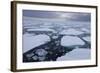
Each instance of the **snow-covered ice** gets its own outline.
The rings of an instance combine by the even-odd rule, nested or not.
[[[78,48],[80,49],[74,49],[74,50],[70,52],[65,54],[64,56],[58,57],[57,61],[72,60],[76,60],[89,59],[91,58],[91,50],[87,48],[88,49],[84,48],[86,49]]]
[[[44,24],[39,27],[44,28],[52,28],[54,26],[48,25],[44,25]]]
[[[41,56],[37,58],[40,60],[41,61],[45,60],[45,56]]]
[[[83,31],[87,33],[90,33],[90,30],[86,28],[81,28],[81,31]]]
[[[80,35],[84,33],[84,32],[71,28],[67,30],[63,30],[60,34],[67,35]]]
[[[24,53],[31,49],[46,43],[46,42],[50,41],[50,40],[49,36],[43,34],[39,35],[33,36],[30,34],[27,33],[23,35],[23,53]]]
[[[82,40],[76,36],[64,36],[61,40],[61,45],[64,46],[69,47],[67,46],[71,46],[84,45],[85,44],[83,40]]]
[[[40,28],[38,29],[29,29],[26,31],[49,31],[54,32],[54,30],[46,28]]]
[[[88,42],[92,41],[91,40],[90,36],[86,36],[88,37],[84,37],[82,38]]]
[[[38,60],[38,55],[37,57],[36,55],[32,57],[32,59],[37,60]]]
[[[42,49],[37,49],[36,52],[37,55],[40,56],[45,56],[48,52],[46,50]]]

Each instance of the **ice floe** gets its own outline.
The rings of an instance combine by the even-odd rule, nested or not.
[[[40,56],[45,56],[48,52],[46,50],[42,49],[37,49],[36,52],[37,55]]]
[[[83,40],[82,40],[76,36],[64,36],[61,40],[61,45],[66,47],[71,46],[80,45],[84,45],[85,44]]]
[[[33,35],[27,33],[23,35],[23,51],[24,53],[31,49],[46,43],[49,41],[50,41],[50,40],[49,36],[41,34],[42,35],[31,36]]]
[[[58,57],[57,61],[58,59],[58,61],[71,60],[76,60],[89,59],[91,58],[91,50],[87,48],[88,49],[84,48],[86,49],[78,48],[80,49],[74,49],[74,50],[70,52],[65,54],[64,56]]]
[[[88,37],[83,37],[84,40],[88,42],[91,42],[91,40],[90,36],[86,36]]]
[[[56,32],[54,30],[46,28],[40,28],[38,29],[29,29],[26,31],[47,31]]]
[[[84,32],[76,30],[77,29],[70,28],[72,29],[64,30],[59,34],[66,35],[80,35],[84,33]]]
[[[90,30],[86,28],[81,28],[81,31],[83,31],[87,33],[90,33]]]

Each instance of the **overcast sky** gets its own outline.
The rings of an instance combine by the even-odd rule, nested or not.
[[[54,18],[62,18],[67,20],[78,21],[86,21],[84,22],[89,21],[90,23],[91,18],[91,14],[90,13],[86,13],[72,12],[68,12],[54,11],[46,11],[32,10],[23,10],[23,16],[31,17],[42,18],[51,18],[49,19]]]

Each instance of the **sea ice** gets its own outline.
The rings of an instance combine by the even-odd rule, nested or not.
[[[84,37],[82,38],[88,42],[92,41],[90,40],[92,39],[88,36],[86,37]]]
[[[91,58],[91,50],[87,48],[88,49],[84,48],[86,49],[78,48],[80,49],[74,49],[74,50],[70,52],[65,54],[64,56],[58,57],[57,61],[58,59],[58,61],[71,60],[76,60],[89,59]]]
[[[85,44],[83,40],[82,40],[76,36],[64,36],[61,40],[61,45],[67,47],[71,46],[84,45]]]
[[[67,30],[63,30],[60,34],[67,35],[80,35],[84,33],[84,32],[76,30],[76,29],[71,28]]]
[[[23,35],[23,53],[24,53],[31,49],[46,43],[47,42],[51,41],[50,40],[49,36],[43,34],[39,35],[33,36],[30,34],[27,33]]]

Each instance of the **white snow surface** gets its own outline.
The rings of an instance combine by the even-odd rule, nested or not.
[[[82,38],[88,42],[91,42],[91,40],[90,36],[86,36],[88,37],[84,37]]]
[[[65,54],[64,56],[58,57],[57,61],[72,60],[77,60],[90,59],[91,57],[91,50],[87,48],[83,49],[81,48],[77,48],[79,49],[74,49],[74,50],[70,52]]]
[[[23,53],[24,53],[31,49],[46,43],[46,42],[50,41],[50,40],[49,36],[43,34],[39,35],[33,36],[30,34],[27,33],[23,35]]]
[[[84,32],[71,28],[67,30],[63,30],[60,34],[67,35],[80,35],[84,33]]]
[[[38,54],[40,56],[45,56],[48,52],[43,49],[37,49],[36,54]]]
[[[85,42],[76,36],[64,36],[61,40],[61,45],[64,46],[68,47],[69,46],[84,45],[85,43]]]
[[[81,30],[87,33],[90,33],[90,30],[85,28],[81,28]]]
[[[54,30],[47,28],[40,28],[38,29],[29,29],[26,31],[45,31],[56,32]]]

